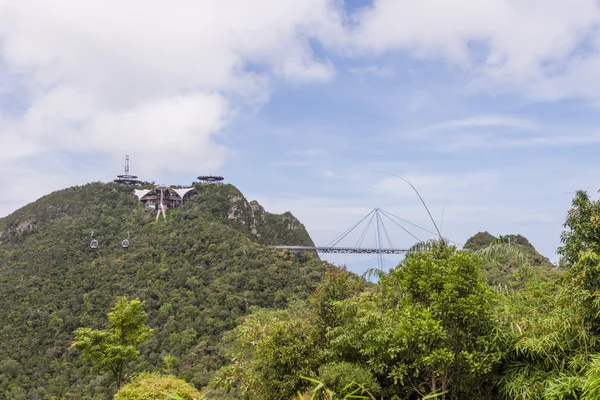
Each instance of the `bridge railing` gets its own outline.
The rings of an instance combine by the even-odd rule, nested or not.
[[[295,251],[314,251],[318,253],[346,253],[357,254],[361,253],[366,254],[403,254],[408,252],[408,249],[388,248],[368,248],[346,247],[322,247],[300,246],[273,246],[273,248],[278,249],[285,249]]]

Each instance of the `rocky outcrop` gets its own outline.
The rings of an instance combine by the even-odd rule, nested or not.
[[[11,227],[6,227],[2,230],[0,230],[0,243],[7,239],[11,236],[18,235],[27,232],[31,232],[37,229],[37,221],[34,219],[28,219],[23,221],[18,222],[15,226]]]
[[[31,231],[35,229],[36,227],[36,221],[34,220],[25,220],[20,223],[15,229],[17,233],[22,233],[26,231]]]
[[[228,220],[252,236],[253,239],[263,244],[278,245],[303,245],[312,246],[314,245],[304,226],[289,211],[281,215],[268,213],[256,200],[249,201],[240,193],[233,193],[228,196],[229,209],[227,215]]]

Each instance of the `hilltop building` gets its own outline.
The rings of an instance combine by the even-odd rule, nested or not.
[[[147,209],[157,210],[161,204],[167,209],[176,207],[182,204],[184,198],[189,197],[196,193],[196,189],[192,187],[184,188],[185,187],[174,188],[164,185],[158,185],[153,189],[134,189],[134,194],[138,199],[139,201],[144,203]]]
[[[172,188],[165,185],[157,185],[153,190],[149,189],[134,189],[134,194],[138,197],[139,201],[144,203],[146,210],[156,210],[157,212],[156,220],[158,220],[161,212],[165,221],[166,221],[166,211],[170,208],[176,207],[182,204],[185,197],[189,193],[193,194],[196,193],[195,188]]]
[[[163,184],[155,186],[153,189],[134,189],[133,194],[137,197],[139,201],[145,204],[146,210],[157,210],[157,221],[161,213],[166,221],[166,210],[182,205],[184,198],[193,196],[197,192],[195,187],[172,187]],[[142,182],[135,176],[129,174],[129,155],[126,155],[125,160],[124,175],[118,175],[114,182],[124,185],[140,185]],[[221,176],[211,175],[202,175],[198,177],[201,183],[219,183],[225,179]]]

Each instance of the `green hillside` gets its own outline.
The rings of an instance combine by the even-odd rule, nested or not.
[[[463,248],[468,250],[477,251],[492,245],[496,241],[500,240],[506,244],[514,245],[518,253],[522,254],[527,264],[539,270],[544,276],[554,276],[560,273],[550,261],[549,259],[538,252],[527,238],[519,234],[512,234],[496,237],[486,231],[484,232],[479,232],[467,240]],[[510,275],[523,261],[516,257],[504,256],[495,257],[494,262],[484,261],[482,268],[482,273],[490,285],[507,285],[510,281]]]
[[[541,266],[552,266],[552,265],[549,259],[538,252],[528,239],[519,234],[508,234],[501,237],[506,241],[516,245],[524,252],[527,258],[532,265]],[[487,232],[479,232],[467,240],[463,248],[476,251],[490,245],[497,238],[486,231]]]
[[[263,244],[312,245],[312,241],[301,223],[290,214],[278,215],[267,213],[257,202],[248,202],[236,188],[230,185],[198,185],[198,194],[167,213],[168,223],[159,220],[131,195],[131,188],[114,184],[94,183],[54,192],[0,220],[0,399],[108,399],[114,388],[111,380],[90,369],[69,346],[73,340],[73,331],[79,327],[102,328],[107,313],[117,295],[138,297],[147,303],[148,323],[156,332],[142,347],[142,358],[134,365],[137,370],[154,370],[162,367],[161,358],[168,354],[177,357],[172,373],[199,386],[205,385],[211,373],[223,363],[217,352],[219,335],[234,327],[239,319],[253,306],[281,308],[291,299],[307,297],[324,274],[325,264],[313,255],[307,254],[296,257],[285,252],[276,252]],[[101,246],[95,252],[89,249],[91,230]],[[119,246],[129,231],[131,246],[126,251]]]

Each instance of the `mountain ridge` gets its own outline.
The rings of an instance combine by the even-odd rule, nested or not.
[[[278,243],[279,236],[291,241],[296,245],[315,246],[303,224],[289,211],[282,214],[275,214],[267,212],[256,200],[248,201],[239,190],[230,184],[194,184],[198,194],[183,201],[185,205],[191,201],[224,221],[226,216],[231,225],[247,234],[259,243],[274,245],[288,243]],[[132,186],[125,186],[112,183],[93,182],[82,186],[75,186],[55,191],[38,199],[18,209],[4,217],[0,218],[0,244],[12,234],[18,234],[35,231],[39,224],[62,218],[82,211],[81,202],[84,206],[97,204],[96,198],[74,197],[81,194],[81,190],[93,185],[97,187],[131,195],[128,202],[132,207],[141,208],[133,204],[139,203],[133,194]],[[62,195],[75,198],[63,199],[57,202],[54,198]],[[45,206],[43,212],[34,208],[41,205]],[[225,196],[229,203],[228,208],[222,201]],[[33,215],[23,218],[28,211],[33,211]],[[295,235],[285,231],[298,231]],[[177,214],[178,208],[169,211]],[[139,187],[151,187],[150,183]]]
[[[169,354],[177,359],[172,372],[200,387],[206,384],[212,371],[220,365],[218,337],[231,328],[254,306],[280,308],[295,298],[306,298],[314,289],[329,265],[311,254],[294,255],[286,251],[277,251],[267,246],[285,240],[287,244],[310,245],[312,240],[302,224],[289,213],[281,215],[268,213],[257,202],[249,202],[233,185],[197,184],[198,193],[166,213],[167,221],[160,220],[131,194],[133,188],[110,183],[96,182],[53,192],[0,219],[0,397],[15,399],[107,399],[111,397],[111,379],[90,370],[69,347],[73,339],[73,331],[80,327],[102,328],[115,296],[124,295],[145,301],[149,324],[156,332],[141,348],[141,358],[129,371],[160,370],[162,357]],[[96,251],[89,248],[91,231],[100,244]],[[131,245],[127,250],[121,248],[121,241],[129,235]]]

